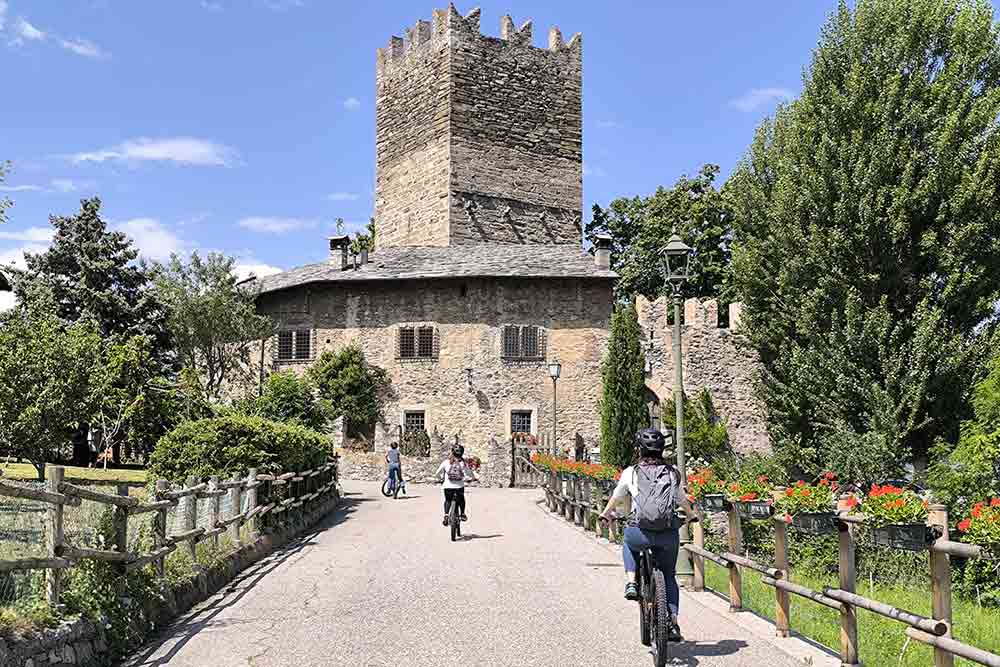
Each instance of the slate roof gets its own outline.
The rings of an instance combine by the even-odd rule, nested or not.
[[[468,245],[437,247],[398,247],[383,249],[371,254],[369,263],[356,269],[341,270],[339,261],[335,264],[328,262],[307,265],[284,272],[248,281],[257,285],[262,293],[273,292],[306,284],[486,277],[565,278],[615,280],[618,276],[613,271],[596,267],[593,256],[576,246],[562,245]]]

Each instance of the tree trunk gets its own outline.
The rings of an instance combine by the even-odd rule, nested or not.
[[[32,465],[35,467],[37,476],[38,476],[38,481],[43,482],[45,481],[46,464],[43,462],[32,462]]]
[[[73,450],[72,461],[75,466],[87,467],[91,462],[91,452],[88,440],[89,425],[85,424],[81,424],[72,437],[72,444]]]

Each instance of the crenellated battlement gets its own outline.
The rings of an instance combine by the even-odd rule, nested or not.
[[[463,16],[451,2],[447,9],[434,9],[431,20],[418,20],[414,26],[406,28],[403,37],[392,36],[385,47],[377,49],[376,56],[377,73],[381,73],[392,67],[428,50],[432,44],[445,44],[455,38],[497,40],[480,32],[481,9],[476,8]],[[518,28],[509,13],[501,18],[499,40],[513,47],[527,48],[564,54],[579,57],[582,47],[582,36],[578,32],[566,43],[559,28],[554,26],[549,30],[547,47],[535,47],[533,43],[533,25],[531,20],[526,21]]]

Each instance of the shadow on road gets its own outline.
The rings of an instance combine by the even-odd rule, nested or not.
[[[237,624],[241,621],[214,620],[221,612],[237,603],[270,573],[294,556],[315,543],[318,536],[329,529],[342,523],[354,512],[357,505],[372,500],[368,498],[342,497],[338,507],[305,533],[278,548],[268,556],[247,568],[207,600],[181,616],[165,627],[141,649],[120,663],[127,667],[164,667],[195,636],[203,630]],[[169,650],[154,658],[161,648],[173,642]],[[344,496],[358,496],[363,494],[349,493]]]
[[[699,657],[720,657],[734,654],[749,646],[746,641],[739,640],[723,640],[713,643],[683,642],[675,644],[670,644],[669,655],[671,664],[679,660],[682,664],[692,666],[700,664]]]
[[[466,534],[462,536],[462,541],[468,541],[482,539],[493,539],[503,537],[503,534],[477,535],[479,534]]]

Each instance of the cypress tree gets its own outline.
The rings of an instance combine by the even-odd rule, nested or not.
[[[603,393],[600,403],[601,423],[601,461],[623,469],[633,462],[634,454],[633,438],[637,431],[648,424],[648,416],[645,404],[644,360],[640,344],[640,329],[635,305],[631,304],[618,306],[613,315],[607,352],[602,364]]]

